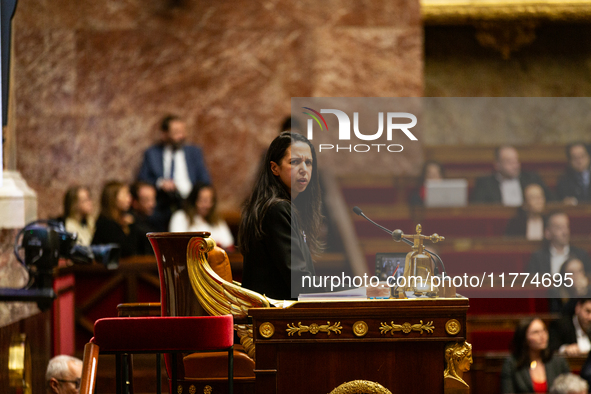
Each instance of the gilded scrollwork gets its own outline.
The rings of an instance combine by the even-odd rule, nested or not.
[[[389,333],[394,336],[394,332],[402,331],[405,335],[413,331],[420,332],[421,336],[425,332],[429,333],[433,333],[434,328],[433,321],[424,324],[422,319],[419,324],[411,324],[407,322],[400,325],[393,322],[389,324],[383,322],[380,324],[380,328],[381,334],[385,334]]]
[[[216,244],[212,238],[195,237],[190,240],[187,249],[187,266],[191,285],[201,305],[208,314],[215,316],[231,314],[237,317],[246,318],[249,308],[258,307],[268,307],[272,305],[281,307],[290,303],[290,301],[281,301],[270,299],[260,294],[241,287],[239,284],[228,282],[221,278],[210,266],[207,260],[206,254],[214,249]],[[240,338],[240,342],[251,359],[255,357],[255,344],[254,346],[252,324],[235,324],[234,328]]]
[[[356,381],[345,382],[334,389],[328,394],[392,394],[391,392],[380,384],[376,382],[369,381],[363,380],[354,380]]]
[[[330,321],[324,325],[320,325],[313,323],[308,326],[304,325],[300,322],[298,322],[297,327],[295,323],[287,324],[287,328],[288,336],[293,336],[296,332],[300,337],[302,333],[309,332],[315,336],[318,332],[328,333],[329,336],[333,332],[336,334],[341,334],[342,327],[340,322],[337,322],[331,325]]]

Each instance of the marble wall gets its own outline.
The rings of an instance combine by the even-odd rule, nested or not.
[[[140,163],[142,152],[158,138],[158,122],[166,113],[178,113],[186,119],[191,131],[190,141],[202,145],[213,180],[219,191],[222,209],[237,209],[246,195],[261,152],[276,134],[282,119],[289,114],[291,97],[326,96],[421,96],[423,91],[423,35],[418,0],[348,0],[310,1],[269,0],[265,1],[223,0],[212,2],[200,0],[109,0],[98,2],[87,0],[20,0],[14,20],[18,168],[31,187],[39,193],[39,217],[60,215],[63,192],[72,183],[90,184],[96,201],[104,181],[111,179],[133,180]]]

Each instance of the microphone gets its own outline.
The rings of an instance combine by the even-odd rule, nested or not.
[[[366,216],[358,206],[353,207],[353,212],[358,215],[361,216],[379,228],[392,236],[393,240],[399,242],[401,241],[411,246],[415,246],[413,242],[403,237],[404,233],[399,229],[392,231],[378,224]],[[440,264],[444,273],[446,273],[445,267],[441,258],[435,253],[426,249],[424,250],[430,255],[436,257]]]
[[[353,207],[353,212],[358,215],[361,216],[382,230],[391,235],[394,240],[398,242],[402,241],[411,246],[415,244],[413,242],[402,237],[403,233],[401,230],[398,230],[392,231],[378,224],[366,216],[358,206]]]

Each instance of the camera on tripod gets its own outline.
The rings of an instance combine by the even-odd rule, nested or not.
[[[85,246],[77,243],[77,234],[67,232],[62,222],[41,220],[28,224],[20,231],[15,240],[14,251],[17,258],[29,273],[29,281],[25,288],[42,289],[53,289],[53,270],[57,267],[60,258],[70,259],[74,264],[90,264],[95,261],[103,265],[108,269],[115,269],[119,266],[120,248],[118,244],[111,244]],[[24,249],[24,261],[21,256],[20,249]]]

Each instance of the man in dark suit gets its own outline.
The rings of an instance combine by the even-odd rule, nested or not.
[[[143,161],[138,176],[138,180],[151,184],[157,188],[157,204],[154,214],[154,219],[158,224],[158,231],[167,231],[170,218],[172,211],[181,207],[182,202],[190,193],[194,184],[201,182],[210,184],[210,178],[204,160],[203,154],[200,147],[185,144],[187,134],[185,122],[177,116],[169,115],[162,120],[161,127],[161,142],[151,147],[145,152]]]
[[[554,274],[559,272],[562,265],[569,256],[576,256],[583,264],[587,274],[591,273],[591,260],[588,254],[585,250],[570,245],[570,236],[569,219],[565,212],[554,212],[547,217],[544,230],[545,244],[543,248],[533,253],[527,266],[527,271],[532,275],[549,273]]]
[[[550,349],[569,356],[579,356],[588,353],[591,348],[591,341],[589,335],[591,328],[591,299],[579,299],[575,307],[575,311],[574,315],[568,315],[552,323],[550,327]]]
[[[137,240],[136,243],[137,247],[136,251],[137,255],[153,255],[153,250],[148,238],[146,236],[147,233],[157,231],[156,226],[152,221],[154,212],[156,205],[156,189],[152,185],[145,182],[138,181],[131,185],[130,190],[132,197],[132,201],[130,213],[134,217],[134,221]]]
[[[567,146],[566,151],[569,163],[569,166],[559,180],[557,186],[557,194],[559,199],[570,205],[575,205],[579,202],[591,202],[591,158],[588,149],[583,143],[577,142]]]
[[[526,186],[533,183],[538,184],[543,188],[547,201],[551,200],[551,194],[541,178],[538,174],[530,172],[522,172],[517,150],[511,146],[500,146],[495,151],[495,160],[494,165],[495,173],[488,176],[478,178],[472,195],[471,201],[475,203],[493,203],[502,204],[506,206],[521,206],[524,200],[523,196],[523,192]]]

